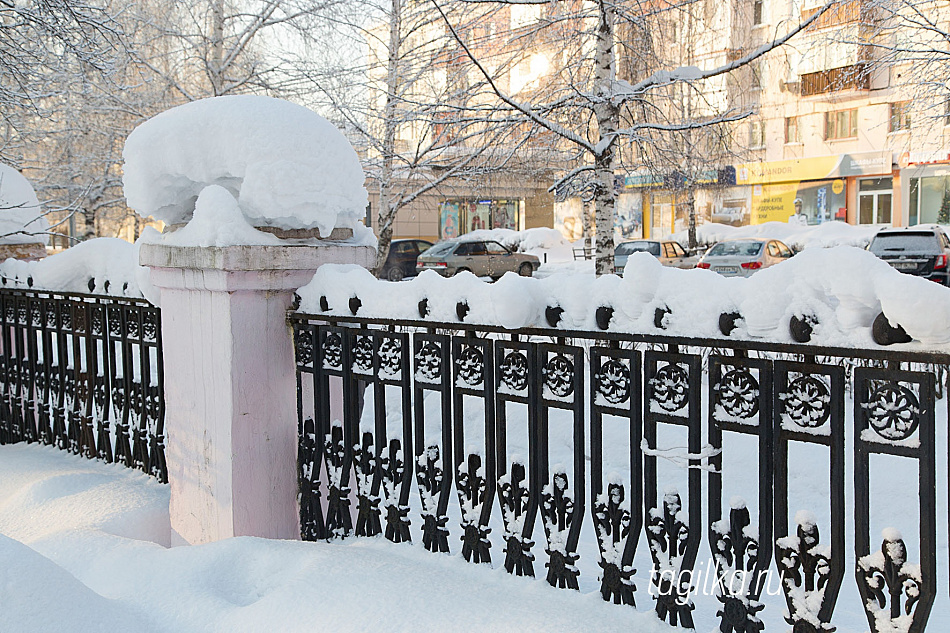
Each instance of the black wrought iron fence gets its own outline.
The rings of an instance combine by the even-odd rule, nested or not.
[[[167,483],[164,449],[164,410],[160,310],[145,300],[95,295],[53,293],[42,291],[1,289],[0,294],[0,444],[31,442],[54,445],[69,452],[137,468]]]
[[[937,592],[935,462],[937,380],[945,378],[949,355],[550,330],[507,331],[491,327],[293,314],[298,379],[300,516],[304,540],[380,534],[395,542],[412,540],[414,527],[429,551],[448,552],[454,532],[466,561],[485,562],[502,555],[508,573],[531,576],[542,572],[552,586],[578,588],[578,543],[583,528],[596,542],[602,599],[631,606],[635,598],[634,558],[643,535],[653,563],[648,582],[658,616],[674,625],[692,628],[697,565],[704,534],[713,568],[722,632],[761,631],[762,593],[769,574],[776,574],[789,609],[785,618],[797,633],[829,631],[849,559],[871,630],[923,631]],[[901,517],[873,512],[870,462],[882,454],[898,460],[919,484],[901,499]],[[816,507],[803,507],[792,492],[805,476],[809,486],[827,489]],[[490,523],[500,515],[502,553],[493,552]],[[448,523],[452,487],[458,496],[458,529]],[[512,433],[526,437],[526,455],[512,456]],[[917,534],[904,540],[891,521],[911,522]],[[676,431],[686,434],[686,447],[665,445],[663,438]],[[342,391],[342,411],[331,416],[332,391]],[[723,438],[747,438],[732,450]],[[853,551],[846,554],[846,533],[853,533]],[[846,483],[854,488],[850,506],[845,501]],[[871,538],[872,525],[883,532],[883,541]],[[546,572],[536,568],[536,558],[544,555]],[[567,429],[551,439],[555,422]],[[681,488],[666,487],[678,475]]]

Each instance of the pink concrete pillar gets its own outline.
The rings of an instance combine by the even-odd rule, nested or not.
[[[371,247],[323,246],[242,246],[203,248],[151,244],[141,247],[140,264],[151,267],[151,281],[161,292],[166,411],[165,419],[166,455],[171,493],[170,507],[173,544],[196,544],[239,535],[290,539],[299,538],[296,467],[296,384],[291,332],[286,319],[294,290],[307,283],[321,263],[372,264],[376,252]]]

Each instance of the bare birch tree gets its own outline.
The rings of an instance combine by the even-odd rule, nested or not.
[[[480,178],[523,160],[524,131],[506,114],[486,106],[487,84],[471,73],[465,57],[452,38],[448,37],[442,20],[426,2],[417,0],[368,0],[351,6],[336,14],[335,20],[350,35],[346,45],[351,63],[330,64],[312,78],[327,106],[353,135],[364,150],[364,168],[379,197],[374,221],[378,239],[377,272],[383,274],[397,214],[422,196],[447,183]],[[450,10],[461,29],[472,31],[479,22],[477,9],[458,4]]]
[[[613,237],[616,173],[619,163],[619,148],[624,144],[653,144],[669,135],[719,125],[748,115],[748,109],[727,102],[717,104],[706,113],[683,121],[671,116],[649,116],[644,113],[657,112],[664,92],[682,85],[703,94],[708,85],[751,64],[787,43],[828,9],[834,0],[802,22],[789,26],[788,30],[732,59],[703,68],[676,60],[667,65],[652,55],[650,46],[631,49],[645,75],[628,80],[617,78],[617,54],[623,32],[627,37],[651,33],[662,20],[679,21],[684,13],[702,8],[706,0],[688,0],[684,2],[605,0],[585,2],[550,2],[539,0],[464,0],[473,3],[503,6],[543,5],[544,13],[538,21],[534,41],[545,31],[553,31],[548,39],[570,54],[561,56],[562,67],[551,78],[546,90],[536,94],[543,99],[521,100],[503,88],[477,54],[464,41],[442,3],[432,0],[458,43],[501,102],[499,107],[560,138],[564,144],[578,152],[578,164],[554,185],[580,180],[591,196],[595,210],[596,270],[598,275],[609,273],[613,267]]]

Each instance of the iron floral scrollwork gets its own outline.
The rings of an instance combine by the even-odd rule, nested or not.
[[[156,339],[158,328],[158,313],[153,310],[144,310],[143,313],[142,323],[143,329],[143,340],[147,342],[154,342]]]
[[[524,484],[526,476],[524,463],[514,462],[510,468],[510,472],[498,478],[498,492],[505,529],[504,538],[506,544],[505,551],[506,556],[504,565],[507,572],[522,576],[534,577],[533,563],[535,556],[530,550],[535,545],[534,541],[523,536],[524,524],[531,493]]]
[[[416,366],[416,377],[424,382],[436,382],[440,379],[442,371],[441,351],[439,346],[432,342],[426,342],[420,347],[415,356]]]
[[[399,492],[404,484],[405,464],[400,439],[392,439],[388,447],[382,451],[380,457],[382,500],[381,504],[385,511],[386,524],[385,537],[394,543],[411,542],[410,523],[408,516],[410,507],[399,504]]]
[[[376,475],[377,461],[374,451],[373,434],[365,431],[362,436],[362,443],[355,445],[353,455],[356,477],[357,517],[355,531],[356,536],[376,536],[382,532],[379,506],[381,499],[372,492],[373,483]]]
[[[614,603],[635,606],[634,593],[636,586],[632,577],[636,571],[631,565],[624,565],[623,560],[625,541],[629,533],[631,516],[628,507],[624,502],[625,494],[623,484],[609,483],[606,493],[602,493],[595,502],[593,515],[601,556],[599,563],[602,570],[601,593],[603,599]]]
[[[831,574],[831,548],[820,546],[820,534],[816,522],[809,516],[802,515],[796,518],[798,525],[796,535],[783,537],[777,540],[777,563],[788,608],[786,622],[794,627],[793,631],[805,633],[831,633],[836,630],[829,622],[822,620],[822,612],[825,607],[825,590]]]
[[[683,408],[687,401],[689,386],[689,378],[687,370],[678,364],[670,363],[658,369],[653,377],[649,382],[650,386],[651,404],[655,404],[662,409],[671,413],[678,411]]]
[[[504,357],[499,367],[501,384],[509,390],[515,392],[520,392],[526,390],[528,383],[528,364],[526,356],[521,351],[512,351]]]
[[[311,331],[307,329],[297,329],[295,332],[294,346],[297,365],[302,366],[309,365],[313,360],[313,335]]]
[[[423,529],[423,545],[428,551],[449,553],[448,538],[449,532],[447,528],[448,516],[439,515],[438,508],[444,474],[438,445],[433,445],[426,448],[422,455],[417,458],[416,477],[422,503]]]
[[[831,399],[830,392],[825,382],[811,375],[800,375],[789,384],[784,392],[779,394],[779,398],[783,404],[783,410],[781,416],[782,421],[803,428],[817,428],[823,426],[830,417],[831,409]]]
[[[559,398],[567,398],[575,391],[574,378],[574,365],[566,356],[559,354],[549,359],[547,363],[544,365],[543,372],[544,385],[553,395]]]
[[[372,372],[374,351],[371,337],[367,335],[356,335],[352,351],[353,357],[352,372],[366,374]]]
[[[380,343],[378,348],[379,362],[379,373],[381,378],[390,379],[398,379],[401,373],[402,357],[402,343],[398,338],[384,337]]]
[[[629,400],[631,386],[630,371],[628,367],[616,359],[607,359],[600,367],[594,376],[596,393],[612,405],[618,405]]]
[[[474,346],[468,346],[461,352],[456,360],[456,368],[458,376],[465,384],[471,387],[476,387],[482,384],[484,376],[484,360],[482,352]]]
[[[301,540],[312,541],[326,538],[326,533],[321,512],[320,501],[321,494],[319,477],[321,465],[319,448],[317,441],[316,425],[313,419],[308,417],[304,422],[298,441],[298,495],[300,510]]]
[[[491,530],[480,522],[487,489],[481,457],[473,452],[466,461],[458,466],[457,486],[462,517],[461,524],[463,531],[461,538],[463,545],[462,554],[466,561],[476,563],[490,563],[490,543],[488,536]]]
[[[742,502],[731,509],[728,524],[724,521],[714,522],[712,526],[713,544],[713,555],[716,571],[718,593],[717,598],[723,605],[717,616],[721,618],[720,631],[724,633],[757,633],[764,629],[764,624],[756,615],[765,607],[762,603],[749,597],[759,580],[753,576],[758,559],[759,542],[746,531],[751,522],[748,508]]]
[[[568,548],[568,536],[575,517],[573,496],[569,489],[569,482],[567,472],[559,471],[554,473],[551,482],[542,488],[540,509],[548,545],[545,551],[549,556],[549,562],[545,565],[548,569],[546,580],[550,585],[561,588],[579,589],[578,580],[579,571],[575,565],[580,556]]]
[[[655,588],[656,611],[659,618],[674,626],[680,625],[685,628],[693,628],[692,612],[695,606],[689,597],[691,586],[688,573],[682,574],[682,560],[687,548],[689,536],[689,527],[678,518],[682,505],[681,498],[674,489],[664,495],[662,512],[658,507],[649,510],[646,534],[654,564],[654,568],[651,574],[651,581]]]
[[[328,332],[324,338],[321,351],[322,351],[323,364],[326,369],[340,369],[342,366],[342,354],[343,346],[342,337],[336,332]]]
[[[889,441],[897,441],[906,440],[914,434],[919,426],[921,410],[919,400],[911,389],[896,382],[886,381],[880,381],[872,390],[867,402],[863,404],[868,423],[871,429],[882,438]]]
[[[334,421],[331,426],[330,433],[324,437],[328,484],[328,490],[326,520],[327,537],[345,537],[350,533],[352,526],[349,508],[349,497],[350,489],[343,485],[345,450],[342,424],[338,421]]]
[[[723,375],[715,386],[716,404],[726,416],[739,420],[745,420],[755,417],[759,410],[759,384],[751,372],[744,368],[735,368]]]
[[[857,562],[857,574],[858,585],[872,631],[876,633],[915,630],[916,610],[923,586],[923,580],[919,566],[907,562],[906,546],[898,531],[891,528],[885,531],[881,550],[859,558]]]

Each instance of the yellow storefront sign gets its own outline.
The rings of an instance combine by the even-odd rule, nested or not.
[[[794,202],[798,192],[799,182],[794,182],[758,185],[753,188],[751,203],[751,211],[750,224],[760,224],[771,221],[788,222],[790,216],[796,212]]]
[[[862,152],[864,153],[846,154],[778,161],[744,163],[736,165],[736,185],[748,185],[817,180],[855,176],[889,174],[892,168],[890,152]]]

